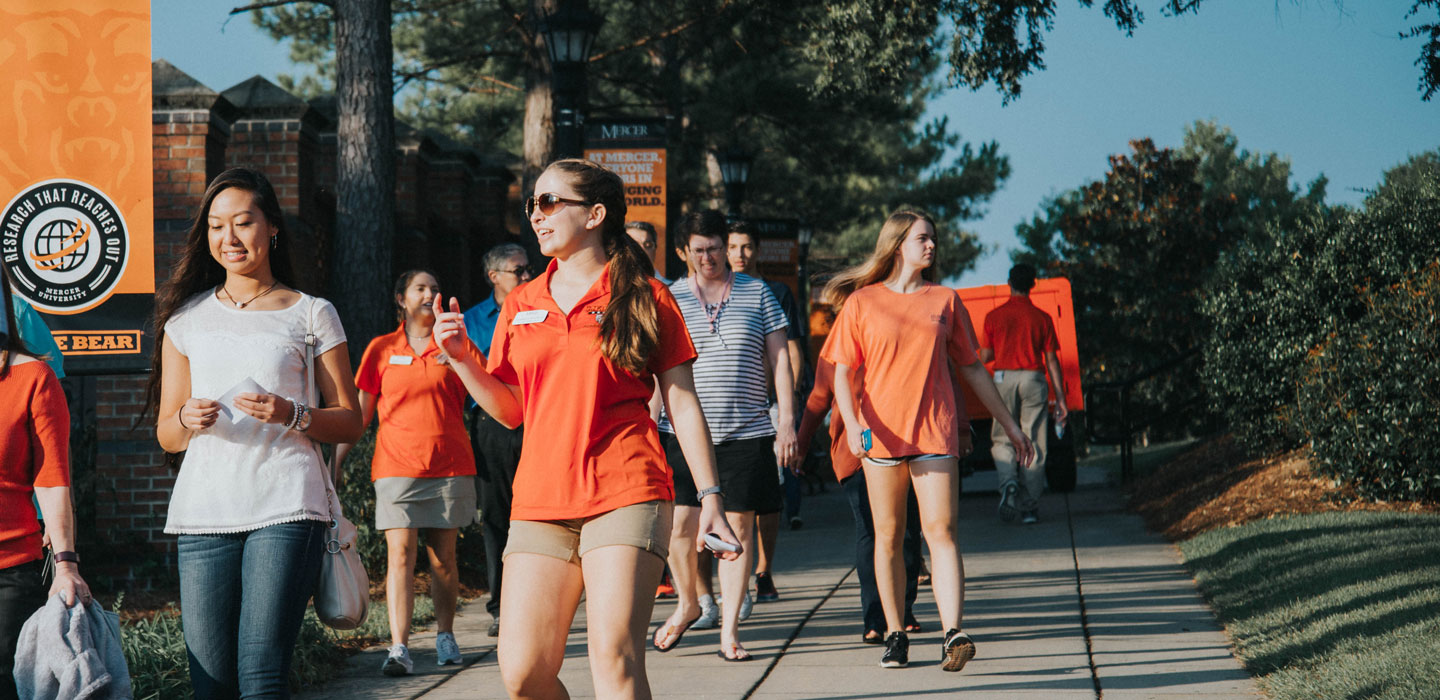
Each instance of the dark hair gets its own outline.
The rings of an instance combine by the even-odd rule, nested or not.
[[[658,241],[658,232],[654,225],[645,221],[636,220],[628,222],[625,226],[626,230],[631,229],[643,231],[652,242]]]
[[[432,270],[421,268],[417,268],[402,272],[398,278],[394,288],[394,295],[398,297],[403,297],[412,280],[419,274],[427,274],[436,280],[436,286],[439,287],[439,283],[438,276]],[[405,310],[403,306],[397,303],[397,320],[401,322],[405,322]]]
[[[728,234],[738,234],[748,236],[752,245],[757,249],[761,246],[761,238],[756,227],[751,222],[744,220],[739,220],[729,225]]]
[[[723,246],[727,239],[728,233],[726,221],[724,215],[715,210],[702,210],[687,214],[681,218],[676,227],[679,234],[675,240],[677,249],[683,249],[689,246],[691,239],[696,236],[718,239]]]
[[[275,227],[276,232],[268,258],[271,272],[279,283],[294,287],[294,278],[290,265],[290,240],[286,230],[284,213],[272,186],[264,174],[251,168],[237,167],[225,170],[212,180],[203,195],[201,204],[186,236],[184,248],[169,277],[156,291],[152,328],[155,350],[152,356],[151,371],[147,386],[145,405],[136,418],[136,425],[158,406],[161,374],[162,346],[166,324],[177,310],[194,296],[224,283],[226,276],[224,268],[210,255],[208,237],[208,216],[214,199],[223,191],[234,188],[250,192],[267,222]]]
[[[0,330],[5,335],[0,340],[0,377],[5,376],[16,353],[30,353],[29,349],[23,342],[19,334],[18,321],[13,310],[12,294],[8,270],[0,265],[0,286],[3,290],[0,299],[3,303],[3,308],[0,312],[4,314],[5,322]]]
[[[620,367],[634,374],[642,373],[659,343],[658,312],[650,281],[654,273],[653,264],[639,243],[624,232],[627,209],[623,181],[618,174],[591,161],[583,159],[565,159],[551,163],[546,169],[562,173],[579,196],[591,204],[604,205],[605,213],[601,226],[602,243],[608,260],[611,297],[601,320],[600,349],[605,356]]]
[[[1036,270],[1032,265],[1022,263],[1013,266],[1009,272],[1008,281],[1009,286],[1018,291],[1027,293],[1035,286]]]

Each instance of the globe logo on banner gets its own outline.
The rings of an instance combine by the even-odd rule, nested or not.
[[[112,200],[96,187],[76,180],[53,179],[33,184],[18,194],[6,205],[0,220],[0,258],[11,277],[16,292],[40,310],[56,314],[76,314],[96,306],[108,298],[122,277],[129,257],[128,232],[122,216]]]

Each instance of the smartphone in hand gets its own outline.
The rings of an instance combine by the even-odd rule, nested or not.
[[[711,551],[716,553],[725,552],[736,552],[740,550],[738,546],[725,541],[713,532],[704,534],[703,542],[705,547]]]
[[[872,446],[872,434],[871,430],[867,428],[861,434],[862,447],[865,451],[869,451]]]

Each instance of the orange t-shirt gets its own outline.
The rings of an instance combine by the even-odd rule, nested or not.
[[[376,397],[379,425],[371,468],[372,480],[390,477],[433,478],[473,475],[476,470],[471,444],[463,422],[463,402],[467,394],[462,382],[432,339],[424,353],[417,355],[409,345],[403,323],[397,331],[372,339],[361,359],[356,378],[356,387]]]
[[[1013,296],[1006,303],[994,309],[987,314],[982,324],[984,335],[982,346],[992,348],[995,354],[993,364],[994,370],[1044,370],[1044,351],[1058,351],[1059,346],[1053,320],[1048,314],[1034,306],[1028,296]]]
[[[52,370],[41,360],[11,365],[0,381],[0,395],[6,398],[0,402],[0,570],[42,558],[41,529],[31,498],[34,487],[64,487],[70,485],[68,457],[70,418],[64,393]]]
[[[813,413],[822,416],[829,411],[831,415],[829,429],[832,468],[837,480],[842,482],[861,468],[860,460],[850,450],[846,439],[844,422],[840,415],[834,391],[835,365],[825,357],[835,336],[831,334],[827,338],[815,371],[814,386],[806,404],[806,414]],[[864,370],[862,366],[851,371],[854,404],[858,406],[861,400]]]
[[[894,458],[928,454],[959,455],[959,430],[966,419],[957,399],[950,362],[961,367],[977,362],[968,315],[956,293],[935,283],[909,294],[896,293],[882,284],[872,284],[852,293],[837,316],[827,357],[833,364],[865,369],[865,386],[859,406],[860,417],[872,431],[871,456]]]
[[[503,383],[519,387],[525,433],[513,487],[512,520],[555,520],[587,517],[651,500],[674,500],[672,478],[647,406],[655,386],[654,375],[694,359],[696,354],[681,313],[670,291],[656,279],[649,280],[658,311],[659,342],[643,373],[636,375],[618,367],[601,353],[599,346],[600,321],[610,300],[609,267],[567,314],[561,312],[549,291],[549,282],[558,265],[554,260],[540,277],[513,291],[504,302],[492,342],[488,371]]]

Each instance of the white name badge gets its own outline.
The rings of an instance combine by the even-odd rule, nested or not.
[[[993,377],[995,383],[999,384],[1003,382],[1004,378],[1005,370],[996,370]]]
[[[391,355],[388,362],[393,365],[412,365],[414,358],[413,356],[398,355]]]
[[[548,317],[548,310],[542,309],[533,309],[516,313],[512,321],[512,325],[526,325],[542,322]]]

